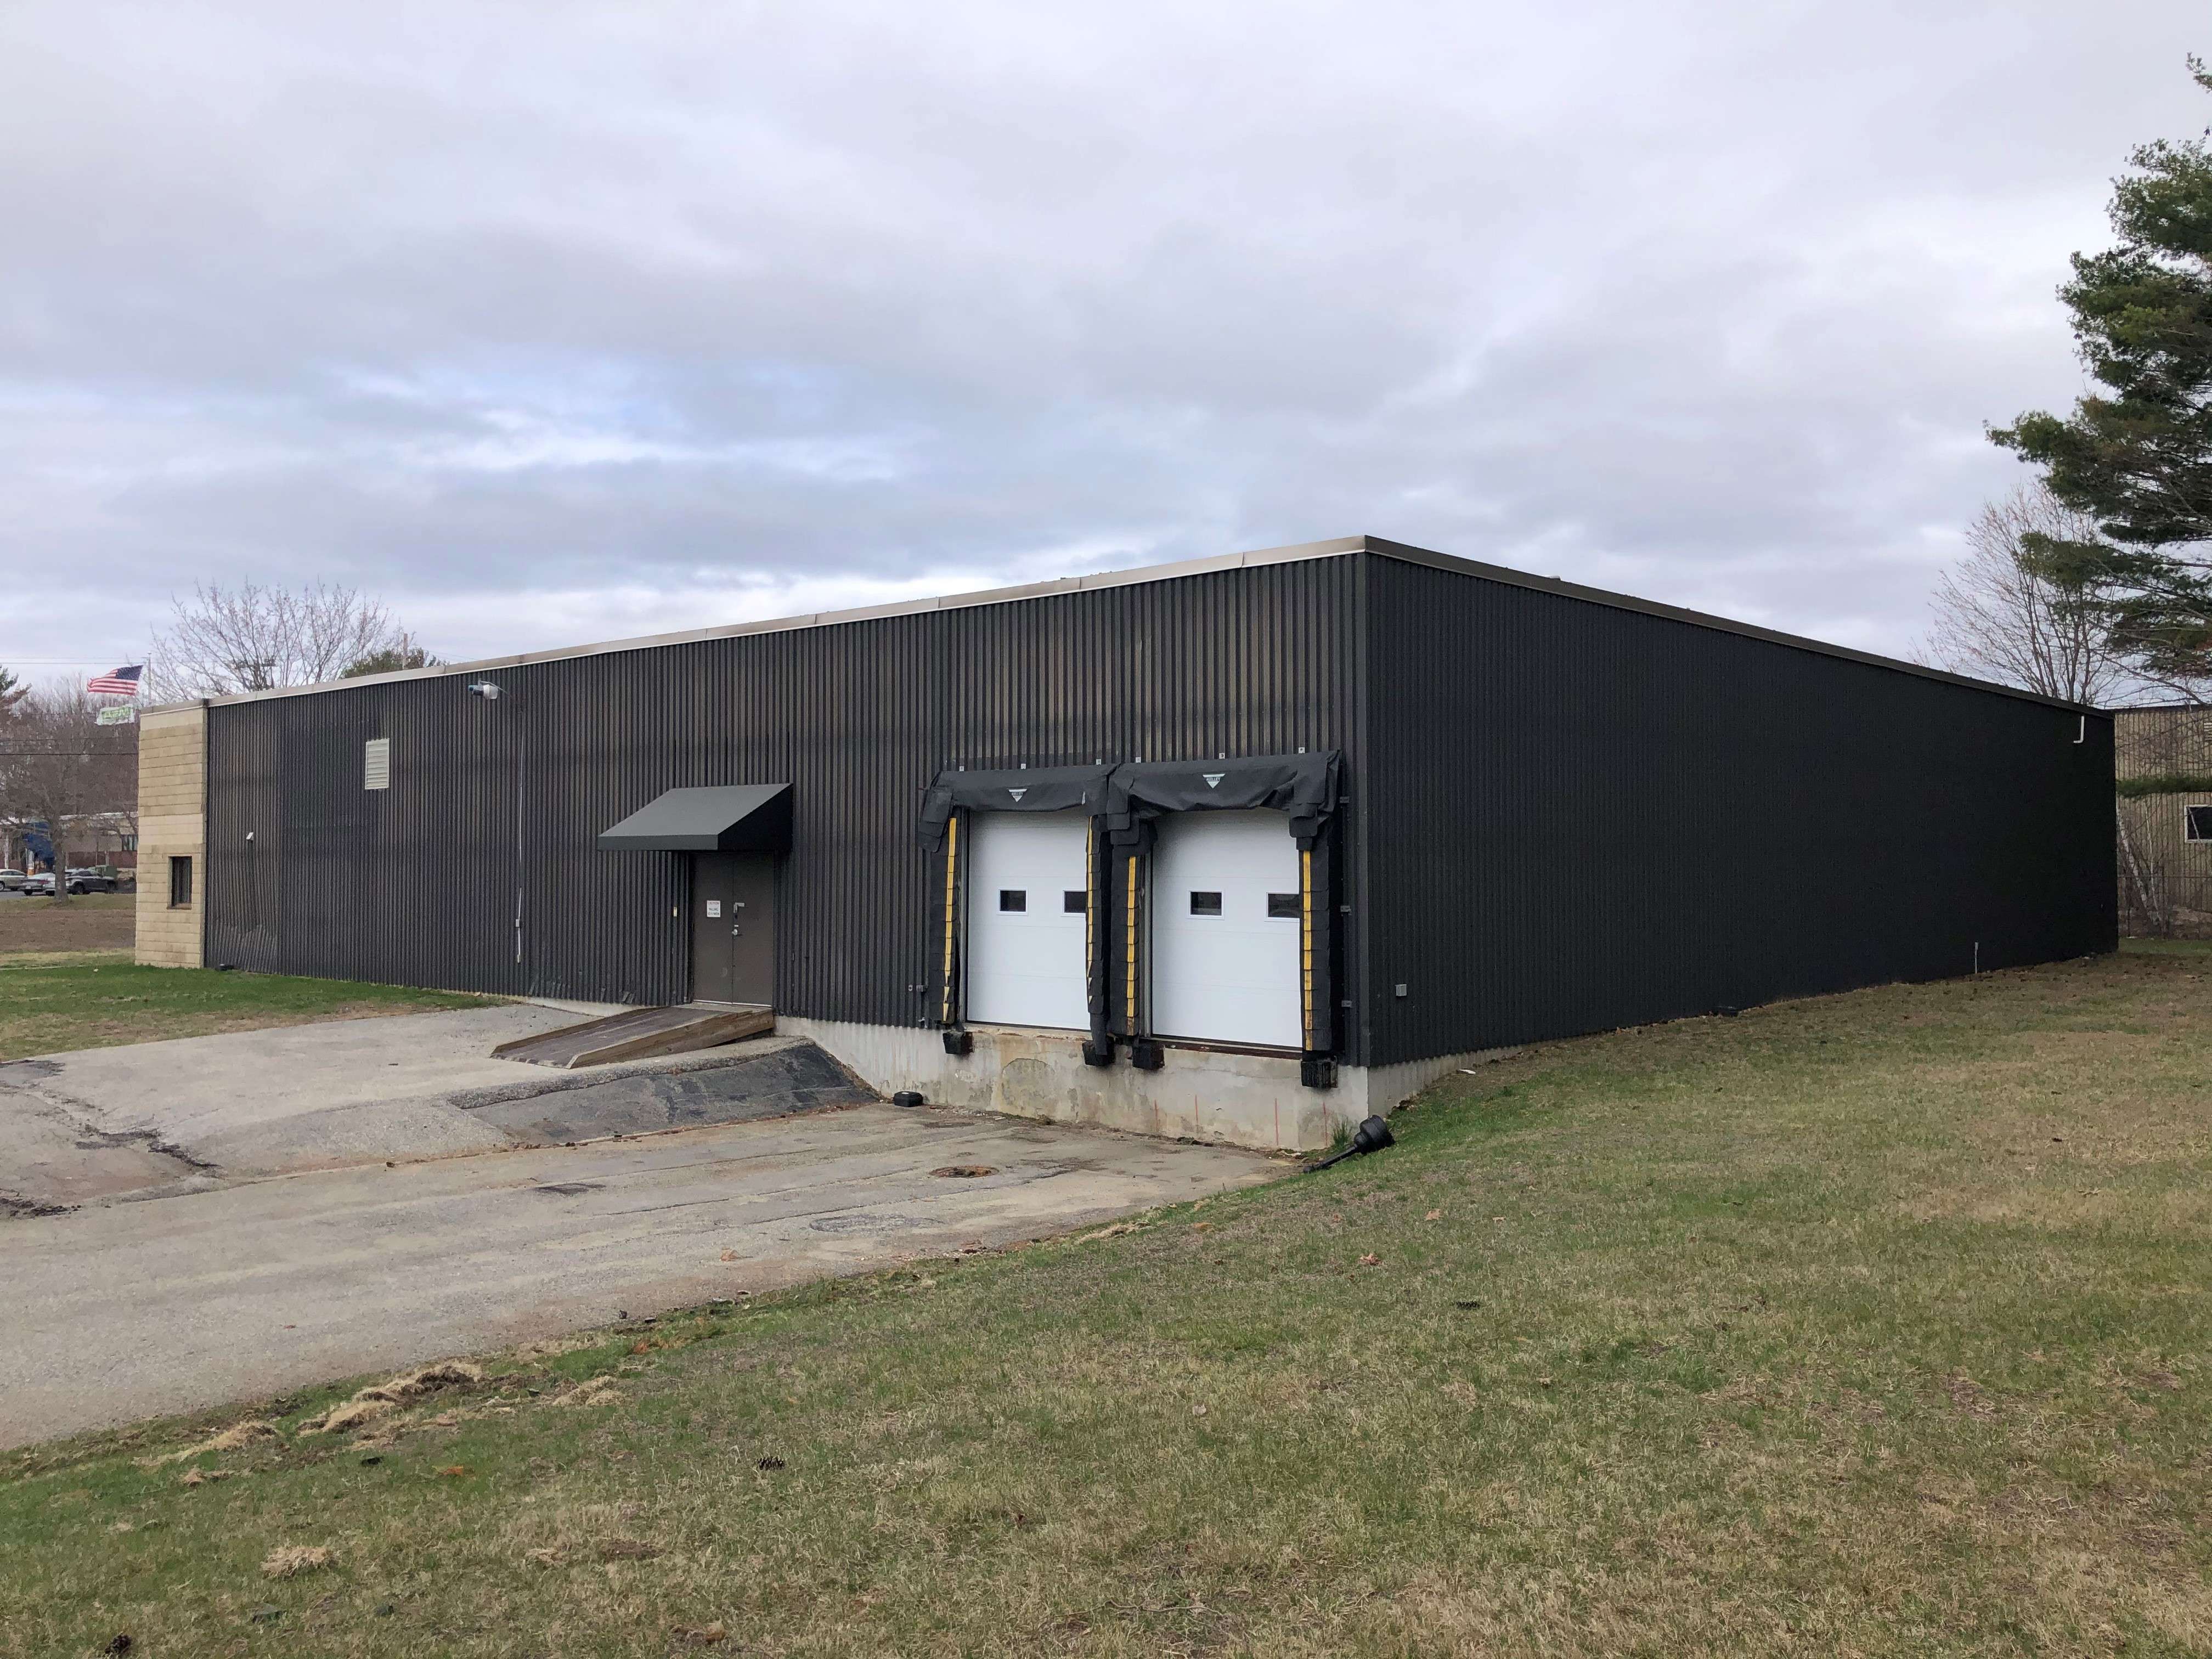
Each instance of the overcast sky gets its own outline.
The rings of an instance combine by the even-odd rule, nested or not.
[[[2054,291],[2070,250],[2101,244],[2108,184],[2136,141],[2202,131],[2212,113],[2182,61],[2212,46],[2204,0],[1425,3],[233,3],[9,0],[0,6],[0,545],[12,583],[0,611],[0,659],[40,677],[136,660],[172,594],[195,581],[337,580],[376,592],[449,659],[733,621],[1368,532],[1885,651],[1909,649],[1965,520],[2022,473],[1982,424],[2072,398],[2081,381]]]

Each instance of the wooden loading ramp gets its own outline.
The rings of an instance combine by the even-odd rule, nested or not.
[[[560,1068],[573,1068],[670,1055],[705,1049],[773,1032],[774,1012],[765,1006],[695,1004],[633,1010],[504,1043],[492,1049],[492,1057]]]

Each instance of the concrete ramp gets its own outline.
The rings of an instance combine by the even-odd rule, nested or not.
[[[575,1023],[574,1013],[510,1003],[458,1011],[347,1020],[49,1055],[0,1064],[0,1234],[25,1219],[164,1191],[203,1191],[241,1180],[367,1164],[374,1167],[504,1152],[523,1144],[580,1141],[841,1109],[876,1097],[829,1054],[799,1036],[755,1037],[697,1052],[572,1069],[491,1059],[491,1050]]]
[[[685,1054],[766,1035],[774,1030],[774,1011],[761,1006],[696,1004],[633,1010],[502,1043],[491,1049],[493,1058],[565,1069]]]
[[[525,1097],[462,1106],[471,1118],[526,1144],[571,1142],[764,1119],[878,1103],[878,1098],[815,1044],[798,1038],[752,1043],[726,1064],[689,1072],[635,1071],[562,1084]]]

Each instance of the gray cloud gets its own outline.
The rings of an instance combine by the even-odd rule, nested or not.
[[[1370,531],[1887,650],[1905,648],[1962,522],[2014,473],[1981,423],[2071,397],[2079,380],[2052,292],[2069,250],[2098,242],[2107,185],[2133,142],[2202,129],[2209,112],[2180,68],[2204,31],[2195,3],[1585,4],[1534,11],[1429,4],[1012,5],[157,5],[30,0],[0,13],[0,546],[21,583],[49,574],[102,604],[21,607],[0,629],[0,659],[33,663],[132,656],[172,592],[200,579],[336,577],[379,590],[439,649],[464,655]]]

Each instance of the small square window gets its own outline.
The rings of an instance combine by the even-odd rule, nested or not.
[[[192,859],[188,856],[173,856],[169,859],[169,907],[174,908],[189,908],[192,901]]]
[[[1218,891],[1194,891],[1190,895],[1190,913],[1194,915],[1218,916],[1223,914],[1223,895]]]
[[[1272,919],[1299,920],[1301,914],[1299,894],[1293,892],[1285,893],[1272,892],[1267,895],[1267,915]]]
[[[1026,911],[1026,890],[1000,890],[998,897],[998,908],[1002,912],[1022,913]]]
[[[2191,842],[2212,842],[2212,805],[2196,805],[2185,807],[2185,839]]]
[[[1063,913],[1076,915],[1087,914],[1087,894],[1082,890],[1065,890],[1063,893]]]

